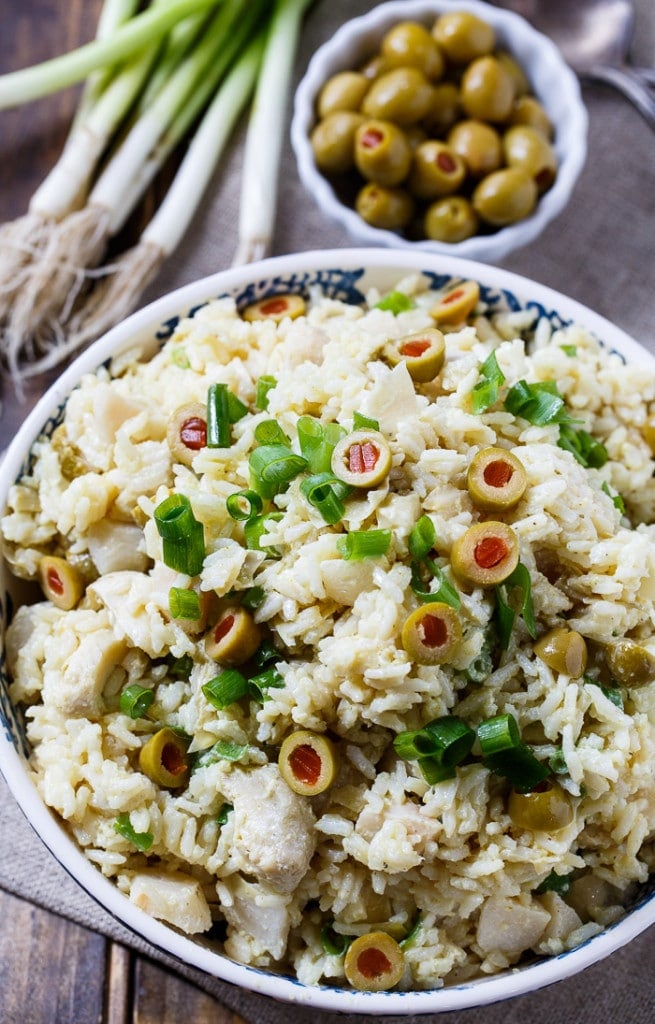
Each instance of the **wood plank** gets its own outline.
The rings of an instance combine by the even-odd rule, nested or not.
[[[3,1024],[60,1024],[97,1024],[103,1017],[105,966],[107,943],[103,937],[0,890],[0,919],[4,923],[0,933],[0,992],[2,996],[2,1010],[0,1016]]]
[[[132,1020],[131,1003],[132,994],[133,954],[125,947],[110,941],[107,959],[107,975],[105,989],[105,1002],[103,1024],[128,1024]]]
[[[158,964],[139,957],[135,965],[133,1024],[178,1024],[182,1021],[191,1021],[195,1024],[247,1024],[241,1017],[190,983],[162,969]]]

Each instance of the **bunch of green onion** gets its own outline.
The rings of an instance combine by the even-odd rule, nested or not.
[[[36,192],[24,217],[0,227],[0,354],[16,380],[50,369],[134,310],[143,291],[179,243],[200,205],[239,117],[252,99],[243,170],[239,236],[235,241],[236,263],[267,255],[272,239],[280,156],[293,64],[302,18],[312,0],[152,0],[140,11],[138,0],[105,0],[94,41],[37,66],[0,76],[0,111],[85,81],[78,108],[60,160]],[[110,241],[117,236],[173,150],[185,139],[191,140],[164,199],[134,247],[102,266]]]

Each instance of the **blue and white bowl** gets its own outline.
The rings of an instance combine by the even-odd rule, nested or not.
[[[655,358],[622,331],[574,300],[513,274],[486,265],[424,253],[381,249],[349,249],[289,255],[222,272],[183,287],[134,314],[85,351],[45,394],[15,437],[0,466],[0,508],[5,508],[9,489],[29,466],[31,446],[40,435],[53,433],[68,397],[83,376],[136,343],[150,342],[153,350],[171,334],[179,318],[190,315],[197,307],[218,296],[231,295],[242,303],[268,295],[319,286],[330,296],[354,302],[362,301],[369,287],[387,292],[401,277],[421,271],[436,288],[470,277],[480,283],[482,299],[496,310],[534,310],[558,327],[572,321],[588,327],[607,347],[633,362],[654,366]],[[238,964],[150,917],[128,900],[85,856],[43,802],[31,780],[27,768],[28,746],[21,714],[13,708],[8,696],[8,680],[3,643],[0,647],[0,769],[22,811],[52,855],[93,898],[136,934],[184,963],[242,988],[288,1002],[335,1012],[386,1015],[430,1014],[479,1006],[530,992],[572,975],[616,951],[655,922],[655,893],[646,886],[623,918],[574,950],[493,976],[429,991],[365,993],[327,986],[308,987],[292,979]],[[0,643],[9,619],[21,598],[21,586],[0,563]]]

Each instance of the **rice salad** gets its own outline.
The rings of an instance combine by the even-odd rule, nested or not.
[[[29,467],[11,490],[2,525],[4,553],[14,575],[42,583],[36,603],[20,605],[6,634],[11,700],[25,711],[34,784],[92,863],[142,910],[239,962],[295,976],[304,984],[333,983],[363,989],[430,989],[573,948],[620,917],[655,865],[655,593],[654,372],[625,362],[576,324],[557,328],[533,311],[487,310],[473,281],[439,291],[418,273],[401,279],[389,295],[371,291],[361,306],[321,294],[275,296],[239,310],[231,297],[213,300],[185,319],[154,356],[134,347],[80,381],[53,433],[35,442]]]

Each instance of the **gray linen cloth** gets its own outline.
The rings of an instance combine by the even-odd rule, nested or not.
[[[655,134],[627,101],[607,86],[585,85],[582,93],[590,114],[589,152],[586,166],[568,207],[537,241],[503,261],[503,266],[570,295],[610,319],[655,352]],[[102,933],[164,963],[211,994],[253,1024],[283,1024],[291,1019],[302,1024],[345,1024],[370,1019],[360,1016],[342,1016],[289,1006],[239,990],[176,962],[133,935],[99,906],[62,870],[32,831],[4,783],[0,779],[0,887]],[[651,969],[655,953],[655,933],[652,929],[621,950],[576,977],[508,1003],[448,1014],[451,1024],[570,1024],[600,1024],[618,1019],[633,1024],[652,1024],[655,1012],[655,986]],[[231,265],[235,249],[244,125],[242,125],[185,240],[164,268],[143,301],[153,299],[175,287]],[[291,150],[287,144],[282,164],[274,254],[350,246],[352,242],[338,225],[328,222],[301,188]],[[301,76],[313,51],[345,20],[376,6],[363,0],[323,0],[314,6],[305,23],[295,76]],[[637,0],[637,27],[632,54],[635,63],[655,67],[655,5],[652,0]]]

